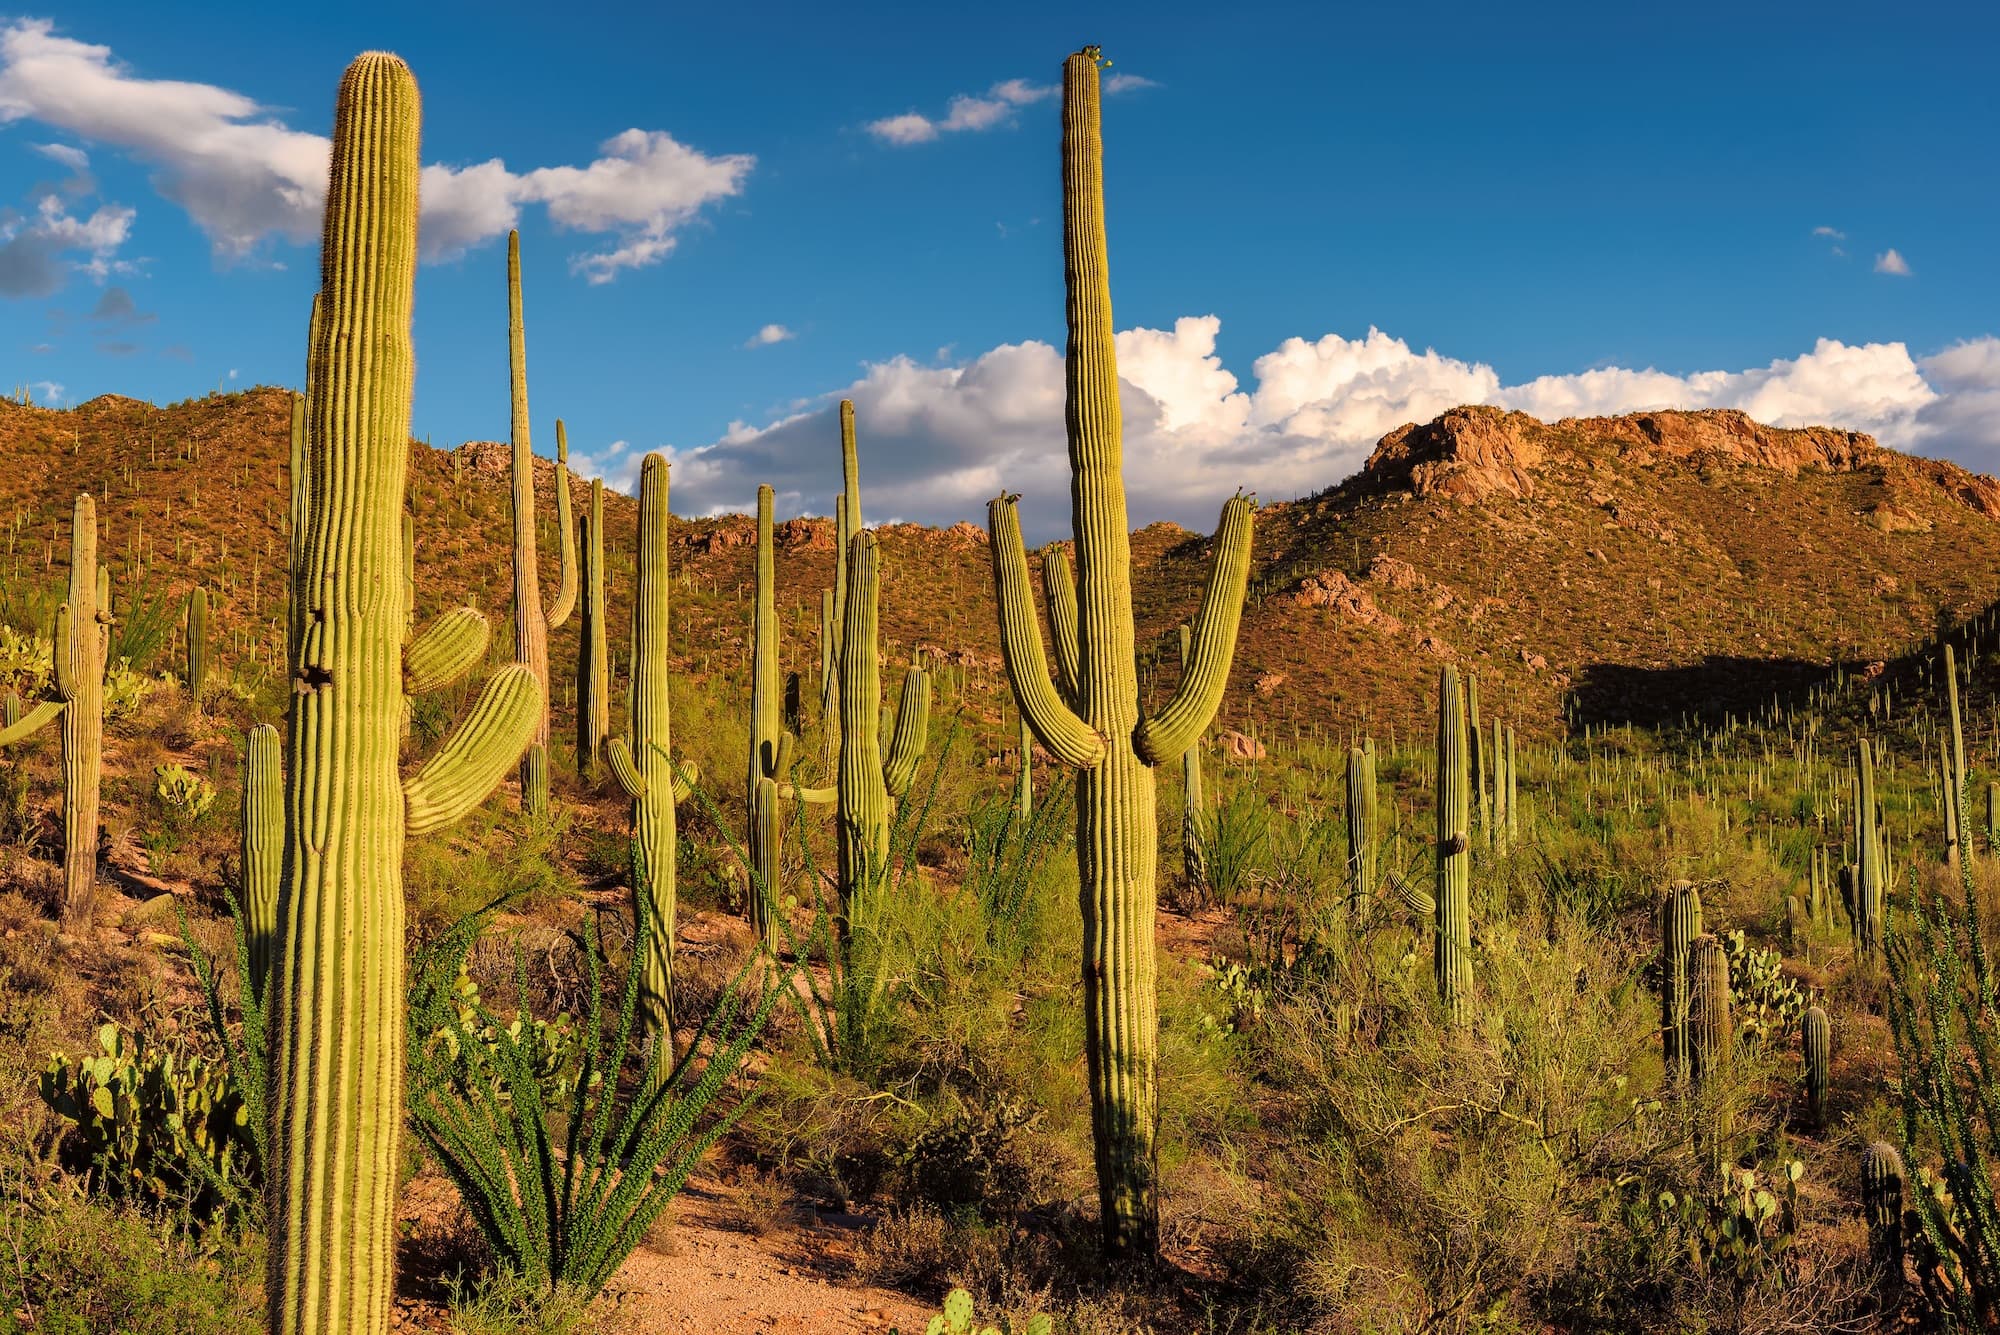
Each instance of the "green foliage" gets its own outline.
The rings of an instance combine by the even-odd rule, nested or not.
[[[1785,1162],[1766,1186],[1755,1170],[1722,1164],[1708,1190],[1680,1195],[1664,1190],[1657,1199],[1662,1213],[1678,1217],[1692,1261],[1727,1284],[1739,1311],[1745,1296],[1766,1282],[1782,1281],[1783,1260],[1797,1239],[1799,1218],[1797,1186],[1805,1166],[1794,1158]]]
[[[162,648],[167,644],[173,632],[175,620],[174,605],[159,587],[141,579],[127,594],[112,630],[108,654],[113,663],[123,662],[140,672],[149,671]]]
[[[202,1223],[243,1212],[254,1198],[258,1159],[250,1109],[226,1069],[171,1047],[153,1046],[107,1022],[96,1033],[101,1055],[74,1058],[60,1051],[51,1054],[38,1086],[43,1102],[75,1128],[64,1144],[64,1165],[86,1177],[95,1190],[114,1199],[133,1201],[154,1208],[185,1208],[190,1219]]]
[[[206,779],[188,770],[176,761],[155,767],[154,794],[171,820],[182,828],[191,827],[209,811],[215,801],[216,790]]]
[[[1004,1097],[954,1109],[924,1126],[904,1151],[898,1162],[916,1196],[946,1211],[972,1209],[991,1219],[1009,1218],[1027,1202],[1027,1194],[1034,1177],[1030,1134],[1043,1114]]]
[[[1805,993],[1794,979],[1783,972],[1781,953],[1774,948],[1760,948],[1749,944],[1742,929],[1729,932],[1722,940],[1728,963],[1731,1007],[1739,1035],[1763,1043],[1781,1041],[1797,1027],[1809,1003]]]
[[[740,1117],[746,1101],[727,1099],[742,1079],[744,1060],[779,998],[790,993],[789,978],[781,979],[745,1011],[742,974],[728,986],[683,1059],[653,1080],[630,1068],[644,966],[628,962],[609,1026],[603,1011],[603,959],[593,917],[577,939],[587,965],[586,1011],[575,1042],[574,1074],[565,1071],[569,1027],[499,1018],[460,985],[464,963],[488,914],[483,911],[456,924],[413,961],[410,1105],[415,1128],[461,1196],[500,1263],[549,1303],[586,1299],[600,1291],[675,1196],[708,1149]],[[646,940],[647,896],[639,895],[634,940]],[[516,954],[516,995],[528,997],[525,962]]]
[[[925,1335],[1052,1335],[1054,1328],[1052,1318],[1043,1314],[1034,1315],[1017,1327],[1010,1318],[1003,1316],[998,1325],[979,1323],[975,1317],[973,1296],[964,1288],[955,1288],[946,1297],[939,1313],[932,1317],[925,1328]]]
[[[0,623],[0,687],[14,689],[27,699],[40,698],[47,690],[53,671],[53,642],[48,636],[28,631],[20,631]]]
[[[104,719],[112,721],[128,717],[137,711],[155,684],[155,680],[132,668],[126,659],[120,658],[113,661],[105,672],[102,685]]]
[[[1227,904],[1234,901],[1249,885],[1269,843],[1271,820],[1267,801],[1249,784],[1236,788],[1227,799],[1209,811],[1202,846],[1205,856],[1206,892],[1213,901]]]

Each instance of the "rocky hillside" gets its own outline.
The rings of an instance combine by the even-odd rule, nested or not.
[[[1576,718],[1675,719],[1683,710],[1743,708],[1820,674],[1830,661],[1888,659],[1936,627],[2000,600],[2000,484],[1949,464],[1899,455],[1854,432],[1770,429],[1733,412],[1662,413],[1544,423],[1520,414],[1468,407],[1388,435],[1358,475],[1311,498],[1266,506],[1259,515],[1254,580],[1224,724],[1268,736],[1423,726],[1438,663],[1452,660],[1480,671],[1488,707],[1541,734]],[[81,488],[100,496],[101,549],[121,603],[177,600],[197,578],[211,585],[224,659],[261,672],[279,645],[288,410],[285,391],[265,388],[160,408],[110,395],[65,411],[0,404],[0,520],[9,532],[0,620],[31,618],[60,594],[70,501]],[[892,667],[923,645],[948,664],[940,692],[997,746],[1007,734],[984,531],[962,523],[942,530],[902,524],[884,529],[884,638]],[[475,442],[454,450],[416,449],[412,469],[420,614],[464,599],[504,614],[509,592],[506,450]],[[742,516],[678,522],[676,612],[682,670],[720,683],[745,676],[752,530]],[[1208,556],[1204,537],[1158,524],[1134,535],[1144,688],[1162,693],[1175,677],[1172,628],[1193,610]],[[828,520],[796,519],[781,524],[778,563],[786,665],[812,679],[819,593],[831,580],[834,540]],[[612,617],[622,625],[631,581],[629,536],[610,555]],[[553,567],[553,468],[541,467],[544,562]],[[551,637],[556,672],[575,659],[575,621]],[[615,495],[608,506],[613,535],[632,532],[634,503]],[[568,693],[557,687],[559,737]]]

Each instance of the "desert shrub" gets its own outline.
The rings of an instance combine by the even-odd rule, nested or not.
[[[1039,1112],[1004,1099],[955,1108],[923,1127],[901,1155],[898,1165],[916,1196],[945,1209],[973,1209],[988,1218],[1008,1217],[1026,1202],[1037,1175],[1028,1135],[1039,1118]]]

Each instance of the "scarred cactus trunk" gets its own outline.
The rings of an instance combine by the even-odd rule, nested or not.
[[[1454,1022],[1464,1023],[1469,1013],[1471,978],[1469,787],[1467,735],[1463,698],[1457,668],[1447,665],[1440,674],[1440,706],[1437,742],[1435,929],[1434,938],[1434,975],[1441,1003]]]
[[[1253,506],[1240,495],[1225,506],[1214,544],[1215,560],[1193,628],[1190,659],[1171,700],[1151,718],[1139,716],[1128,527],[1122,475],[1122,435],[1104,227],[1098,54],[1093,47],[1071,56],[1064,65],[1062,167],[1068,327],[1066,402],[1077,569],[1074,655],[1052,595],[1060,681],[1051,679],[1039,632],[1014,497],[1000,496],[988,510],[1004,656],[1019,705],[1043,747],[1059,762],[1079,768],[1077,850],[1083,931],[1084,1026],[1100,1206],[1106,1249],[1113,1256],[1154,1253],[1157,1241],[1154,1141],[1157,1113],[1155,766],[1180,758],[1212,719],[1227,680],[1248,573]]]
[[[489,680],[466,723],[416,775],[399,782],[398,757],[406,669],[402,529],[412,368],[410,321],[416,255],[419,104],[414,78],[397,57],[370,52],[347,69],[337,103],[321,266],[321,293],[309,360],[306,438],[291,485],[302,532],[294,536],[293,676],[279,961],[270,991],[271,1098],[275,1108],[268,1190],[270,1330],[276,1335],[384,1335],[394,1291],[395,1203],[403,1120],[406,988],[402,855],[405,835],[447,824],[482,799],[520,754],[543,704],[538,683],[522,668],[506,668]]]

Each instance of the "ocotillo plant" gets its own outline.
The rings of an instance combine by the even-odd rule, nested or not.
[[[1077,670],[1052,681],[1038,630],[1014,497],[1002,495],[988,509],[1004,656],[1018,704],[1047,752],[1077,769],[1079,898],[1083,919],[1084,1024],[1101,1217],[1107,1249],[1114,1255],[1156,1251],[1157,1223],[1153,1149],[1157,1115],[1157,1007],[1153,925],[1157,902],[1154,767],[1180,758],[1213,717],[1227,680],[1248,575],[1253,504],[1241,495],[1225,504],[1215,543],[1215,560],[1195,623],[1189,666],[1164,709],[1140,719],[1128,525],[1122,474],[1122,429],[1105,243],[1097,51],[1090,47],[1064,62],[1062,160],[1067,303],[1066,402],[1077,568]]]
[[[1870,742],[1863,738],[1858,747],[1856,791],[1856,825],[1857,865],[1852,903],[1850,907],[1858,953],[1864,958],[1873,958],[1881,946],[1883,896],[1886,878],[1883,863],[1883,845],[1878,827],[1874,780],[1873,748]]]
[[[547,634],[565,623],[576,601],[577,587],[565,433],[561,420],[556,425],[558,444],[555,481],[560,558],[560,583],[554,603],[544,608],[538,570],[533,459],[526,377],[518,230],[509,232],[507,262],[512,468],[514,660],[530,669],[543,693],[542,715],[520,768],[522,810],[536,817],[546,812],[548,797],[547,747],[549,738]]]
[[[57,721],[61,744],[65,860],[63,914],[68,921],[88,916],[96,882],[103,717],[103,687],[111,623],[97,561],[97,530],[94,500],[88,493],[78,495],[73,509],[68,597],[56,614],[53,654],[53,699],[42,702],[0,733],[0,746],[5,746]]]
[[[305,528],[293,541],[303,565],[292,582],[305,595],[290,611],[295,659],[285,791],[286,848],[279,963],[271,985],[271,1095],[275,1105],[268,1193],[270,1330],[276,1335],[385,1335],[391,1310],[404,1095],[406,986],[402,853],[406,835],[442,828],[485,798],[531,737],[542,707],[540,684],[526,667],[505,667],[489,679],[464,724],[413,777],[399,780],[398,757],[407,636],[400,593],[412,356],[410,329],[417,237],[419,101],[411,71],[395,56],[370,52],[348,67],[337,101],[321,264],[321,319],[315,319],[309,362],[306,442],[291,487]],[[417,638],[463,634],[464,620],[448,620]]]
[[[839,674],[841,695],[839,772],[837,794],[840,909],[847,931],[871,930],[876,898],[888,877],[893,802],[907,791],[928,743],[929,676],[915,663],[905,673],[895,726],[886,755],[880,745],[881,694],[878,641],[879,555],[876,535],[858,530],[850,541]],[[850,486],[849,504],[856,515],[855,490]]]
[[[206,588],[198,585],[189,594],[186,606],[185,623],[187,687],[190,699],[198,708],[203,697],[208,665],[208,622],[209,602]]]
[[[1209,883],[1207,860],[1207,813],[1200,752],[1200,740],[1198,735],[1183,757],[1183,807],[1181,825],[1183,873],[1188,891],[1199,897],[1206,895]],[[1181,623],[1178,632],[1181,667],[1184,674],[1188,669],[1191,630],[1187,623]]]
[[[240,805],[244,933],[254,997],[261,1003],[266,996],[276,953],[279,905],[283,874],[285,821],[281,741],[277,728],[263,723],[247,732]]]
[[[1828,1016],[1822,1007],[1815,1005],[1807,1009],[1801,1021],[1801,1040],[1803,1063],[1803,1081],[1809,1116],[1814,1126],[1824,1126],[1830,1085],[1831,1030]]]
[[[1689,1078],[1691,1046],[1689,1034],[1690,1007],[1689,960],[1692,944],[1703,932],[1701,899],[1693,883],[1681,881],[1669,886],[1660,903],[1662,1040],[1665,1068],[1670,1079],[1681,1083]]]
[[[604,583],[603,480],[593,478],[579,546],[583,590],[577,674],[577,760],[580,777],[587,782],[595,780],[601,748],[610,732],[609,698],[610,686]]]
[[[643,944],[644,966],[640,997],[643,1038],[650,1043],[649,1067],[656,1079],[672,1065],[672,957],[676,915],[677,804],[691,791],[692,771],[684,773],[672,761],[669,686],[669,466],[664,456],[654,451],[642,461],[626,739],[614,737],[606,744],[607,759],[634,808],[634,894],[647,896],[648,938]]]
[[[1376,852],[1375,829],[1376,800],[1373,753],[1361,745],[1349,748],[1346,771],[1346,807],[1349,848],[1348,866],[1351,896],[1356,899],[1374,892],[1376,885]]]
[[[1471,980],[1469,786],[1464,701],[1457,669],[1449,664],[1441,669],[1437,754],[1436,806],[1434,976],[1442,1005],[1454,1022],[1463,1022],[1467,1015]]]
[[[1700,1088],[1723,1071],[1731,1055],[1733,1038],[1727,956],[1722,940],[1712,933],[1704,932],[1693,940],[1688,954],[1690,1072],[1695,1085]]]

